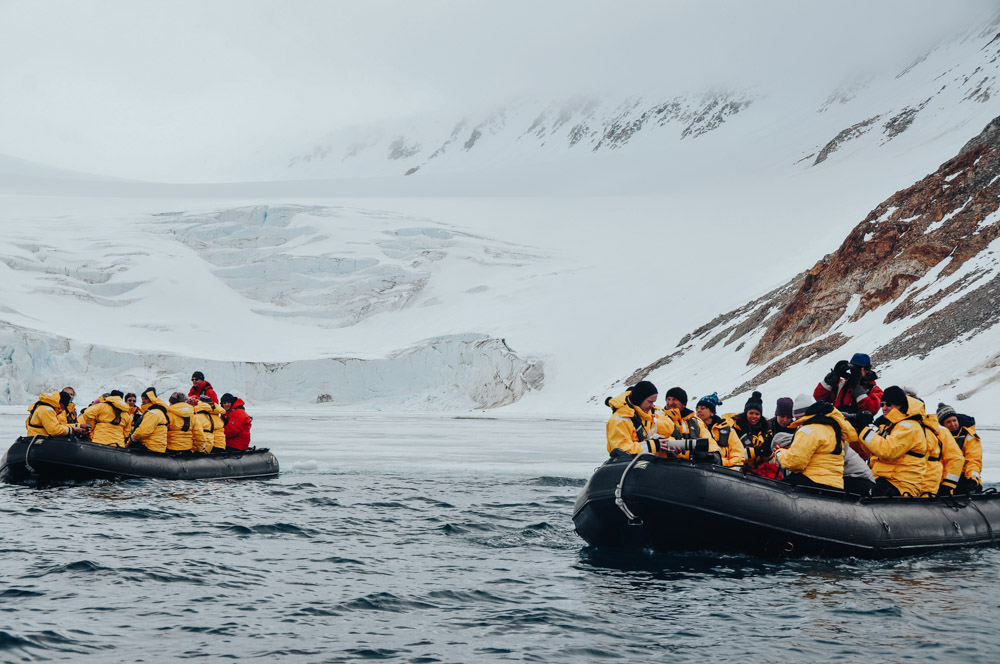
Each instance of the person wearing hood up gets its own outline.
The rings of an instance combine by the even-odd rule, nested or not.
[[[788,449],[776,449],[773,458],[785,473],[785,481],[798,486],[807,486],[843,490],[845,449],[851,439],[857,439],[857,433],[840,412],[827,402],[818,401],[800,410],[806,403],[798,402],[796,412],[799,416],[794,422],[795,432]]]
[[[978,493],[982,491],[982,442],[976,431],[975,420],[972,416],[957,413],[954,408],[943,403],[939,403],[937,411],[938,420],[951,433],[962,453],[965,461],[955,493]]]
[[[912,390],[905,390],[906,396],[919,400],[924,411],[922,422],[926,432],[934,435],[926,435],[928,446],[927,466],[921,488],[921,495],[929,497],[940,495],[952,495],[957,487],[965,461],[963,454],[950,431],[939,423],[937,412],[927,412],[925,403]]]
[[[894,385],[884,391],[881,402],[883,414],[870,425],[864,427],[859,437],[872,456],[870,462],[875,479],[874,496],[919,496],[926,471],[929,445],[927,435],[935,435],[926,431],[923,425],[923,402],[907,396],[901,387]]]
[[[26,436],[68,436],[85,434],[87,430],[86,426],[72,425],[66,423],[65,419],[61,419],[59,415],[64,415],[64,409],[72,400],[72,396],[65,391],[42,393],[29,410],[29,416],[25,419]]]
[[[152,452],[165,453],[167,448],[168,436],[167,432],[169,424],[167,405],[157,394],[155,388],[149,386],[140,394],[142,416],[140,424],[132,433],[130,444],[140,444]]]
[[[243,451],[248,449],[251,436],[252,417],[246,413],[244,400],[226,392],[220,399],[220,403],[226,412],[224,429],[226,437],[226,446],[227,450]]]
[[[80,418],[82,422],[91,428],[91,442],[116,447],[126,447],[126,431],[131,431],[131,425],[132,419],[129,406],[124,400],[120,391],[114,390],[101,396],[96,404],[89,406],[81,413]]]
[[[695,411],[711,438],[718,446],[723,466],[738,469],[747,461],[744,447],[732,425],[717,415],[717,407],[722,404],[716,392],[703,397],[697,401]]]

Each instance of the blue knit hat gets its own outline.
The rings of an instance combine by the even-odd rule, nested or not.
[[[709,409],[714,414],[716,414],[718,406],[722,405],[722,400],[719,399],[716,392],[710,394],[700,398],[695,406],[703,406]]]
[[[861,367],[871,367],[871,360],[869,355],[861,353],[855,353],[850,360],[850,364],[855,365]]]

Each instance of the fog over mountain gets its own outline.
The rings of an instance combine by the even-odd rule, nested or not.
[[[43,21],[34,3],[0,4],[1,47],[14,65],[0,73],[0,87],[19,102],[0,108],[0,267],[6,286],[0,301],[0,401],[17,404],[70,380],[85,394],[113,387],[178,389],[200,367],[219,388],[245,394],[250,402],[323,407],[600,413],[603,396],[646,374],[663,388],[680,383],[693,395],[716,391],[737,400],[757,386],[768,400],[807,391],[844,353],[871,352],[889,381],[914,384],[930,399],[963,400],[980,416],[998,394],[992,366],[995,319],[971,316],[974,292],[993,281],[994,180],[991,124],[999,115],[1000,19],[991,3],[764,4],[646,3],[607,5],[453,3],[294,3],[281,11],[270,3],[66,3],[58,19]],[[951,331],[930,330],[945,316]]]

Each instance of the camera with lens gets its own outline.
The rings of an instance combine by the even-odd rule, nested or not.
[[[678,454],[686,452],[703,453],[707,453],[709,449],[709,443],[707,438],[699,438],[697,439],[667,440],[660,441],[660,448],[671,453]]]

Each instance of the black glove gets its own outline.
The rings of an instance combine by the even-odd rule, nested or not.
[[[847,379],[847,388],[852,391],[858,387],[860,380],[860,376],[858,371],[851,371]]]
[[[846,360],[839,360],[835,365],[832,372],[841,378],[847,378],[850,373],[850,363]]]
[[[878,378],[878,374],[873,370],[869,369],[868,373],[866,375],[862,381],[862,384],[870,385],[874,383]]]
[[[882,415],[877,418],[873,421],[874,426],[881,427],[886,426],[890,424],[890,422],[886,416]]]
[[[823,379],[824,384],[829,386],[835,389],[838,383],[839,379],[836,373],[831,370]]]
[[[865,427],[873,423],[873,415],[869,412],[865,411],[861,411],[856,413],[850,418],[856,431],[860,431]]]
[[[948,486],[942,484],[939,488],[937,495],[940,496],[954,496],[954,487]]]
[[[968,490],[969,494],[977,494],[982,493],[983,489],[981,484],[970,479],[968,486]]]

